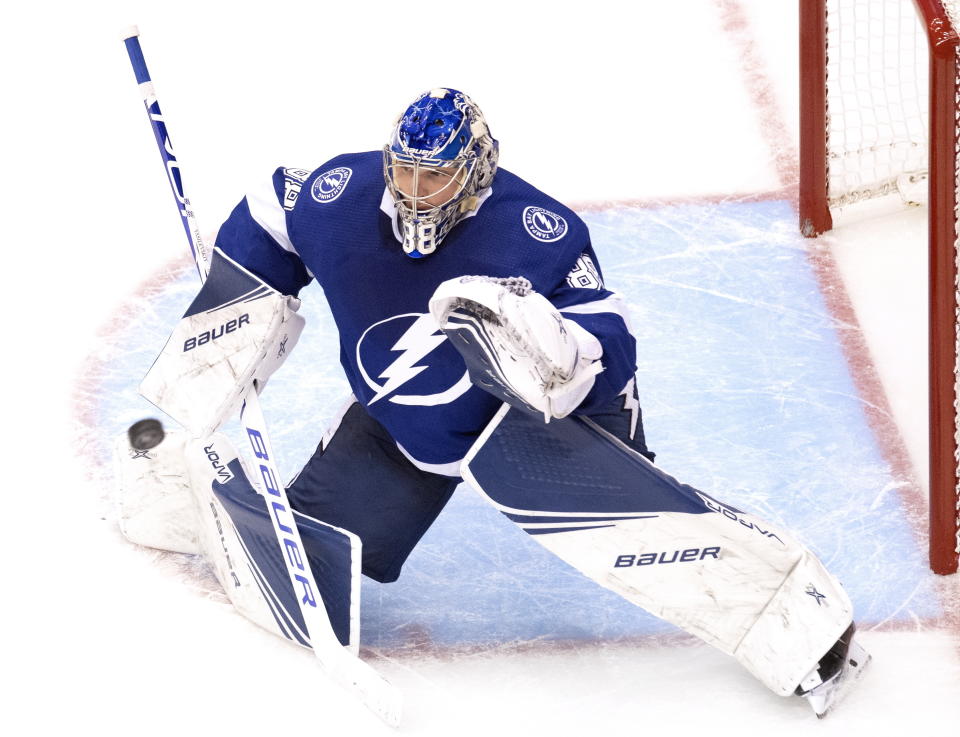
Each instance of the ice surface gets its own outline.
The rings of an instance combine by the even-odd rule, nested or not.
[[[774,201],[605,210],[585,213],[609,286],[622,293],[632,307],[631,319],[638,342],[638,379],[648,441],[669,473],[719,499],[797,533],[847,586],[864,627],[898,621],[932,622],[943,616],[924,557],[896,489],[907,481],[888,470],[870,432],[838,342],[836,323],[824,304],[790,203]],[[395,585],[365,581],[361,644],[387,650],[486,647],[534,640],[605,641],[659,634],[672,629],[604,590],[553,557],[463,485],[417,549]],[[308,327],[296,351],[264,396],[265,410],[273,420],[282,468],[292,477],[314,450],[328,421],[349,391],[339,369],[337,336],[318,287],[301,292]],[[103,371],[104,389],[97,391],[95,437],[110,438],[152,408],[136,394],[136,385],[196,288],[196,275],[190,269],[149,303],[153,307],[112,340],[123,347]]]

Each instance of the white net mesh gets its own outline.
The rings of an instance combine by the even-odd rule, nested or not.
[[[828,196],[832,208],[901,190],[911,190],[905,197],[914,200],[911,184],[924,177],[927,167],[928,114],[927,109],[928,52],[926,38],[911,0],[828,0],[827,44],[828,166]]]
[[[929,44],[915,3],[911,0],[827,0],[827,133],[828,199],[831,207],[841,207],[864,199],[898,192],[907,204],[924,204],[929,152]],[[960,284],[955,284],[955,327],[956,349],[954,400],[955,437],[960,448],[960,306]],[[954,109],[954,186],[960,203],[960,53],[958,49]],[[940,0],[955,30],[960,28],[960,0]],[[960,273],[960,210],[953,213],[955,263]],[[960,555],[960,485],[955,489],[956,523],[955,551]],[[956,478],[960,479],[960,452],[956,453]]]

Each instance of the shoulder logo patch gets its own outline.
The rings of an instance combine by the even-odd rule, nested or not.
[[[561,239],[568,230],[568,223],[563,217],[543,208],[534,206],[529,206],[524,209],[522,217],[524,228],[535,239],[542,242],[552,242]]]
[[[314,200],[320,203],[328,203],[337,199],[346,187],[353,172],[349,167],[338,167],[320,174],[314,181],[311,188],[311,194]]]

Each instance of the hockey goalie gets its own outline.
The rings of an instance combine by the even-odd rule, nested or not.
[[[818,715],[825,714],[870,660],[856,640],[852,605],[841,585],[793,535],[674,479],[657,467],[645,441],[635,375],[637,347],[621,299],[607,287],[586,226],[573,211],[497,165],[498,147],[477,104],[460,91],[443,88],[422,93],[399,117],[383,150],[341,155],[314,169],[280,168],[241,200],[218,232],[210,275],[140,387],[143,394],[184,427],[136,460],[123,453],[121,529],[134,543],[205,555],[235,606],[255,623],[307,646],[308,642],[271,524],[264,478],[254,478],[219,427],[239,408],[251,386],[260,391],[295,346],[303,326],[297,294],[314,279],[320,284],[339,331],[340,360],[352,392],[311,458],[286,488],[328,616],[342,645],[356,650],[360,574],[381,582],[396,581],[407,557],[463,480],[547,549],[601,585],[728,654],[777,695],[805,697]]]

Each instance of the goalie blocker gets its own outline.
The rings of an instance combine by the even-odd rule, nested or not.
[[[214,249],[210,272],[200,291],[177,326],[139,388],[143,396],[183,425],[193,437],[208,437],[238,410],[250,386],[255,385],[259,394],[268,379],[282,364],[295,345],[303,329],[304,319],[296,313],[300,303],[296,298],[281,294],[227,257],[218,249]]]

